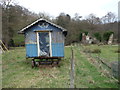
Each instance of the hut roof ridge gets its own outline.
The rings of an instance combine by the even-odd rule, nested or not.
[[[68,31],[62,27],[51,22],[43,18],[39,18],[41,19],[38,19],[32,23],[23,28],[22,30],[18,31],[18,33],[24,33],[24,31],[32,26],[37,23],[41,21],[44,21],[60,29],[64,32],[64,31]]]

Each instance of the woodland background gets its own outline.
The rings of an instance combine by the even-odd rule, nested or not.
[[[17,33],[20,30],[29,24],[30,24],[36,20],[40,18],[44,18],[52,22],[61,26],[66,29],[67,29],[68,33],[66,37],[65,45],[69,45],[72,43],[80,43],[82,38],[82,33],[84,32],[87,36],[88,32],[91,36],[96,38],[99,42],[106,43],[108,40],[111,33],[114,33],[114,40],[117,44],[118,40],[118,24],[117,17],[114,13],[110,12],[107,12],[102,18],[98,17],[94,14],[93,13],[89,14],[86,18],[84,18],[77,13],[75,13],[74,17],[71,17],[70,15],[63,12],[61,12],[58,16],[54,18],[48,14],[46,13],[41,13],[37,14],[28,10],[28,9],[17,4],[11,0],[3,0],[0,2],[0,6],[2,9],[2,40],[4,43],[8,48],[12,46],[24,46],[24,35],[21,35]]]

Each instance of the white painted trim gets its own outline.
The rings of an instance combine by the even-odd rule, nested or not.
[[[36,32],[37,36],[37,42],[38,52],[38,56],[40,56],[40,49],[39,40],[39,36],[38,32]]]
[[[50,53],[50,57],[52,57],[52,46],[51,42],[52,42],[51,36],[51,32],[49,30],[49,46],[50,44],[49,49]],[[37,36],[37,44],[38,52],[38,56],[40,56],[40,50],[39,37],[39,32],[36,32]]]
[[[52,57],[52,48],[51,41],[52,43],[51,36],[51,32],[49,32],[49,40],[50,48],[49,46],[50,53],[50,57]]]
[[[41,18],[35,21],[31,24],[30,24],[18,32],[20,33],[24,33],[25,30],[32,26],[41,21],[44,21],[60,29],[63,31],[68,31],[62,27],[51,22],[45,19]]]

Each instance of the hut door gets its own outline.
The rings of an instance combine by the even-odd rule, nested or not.
[[[39,49],[38,47],[39,51],[39,56],[45,56],[49,57],[50,55],[50,45],[49,32],[39,32],[38,34],[39,40],[38,44],[39,42]]]

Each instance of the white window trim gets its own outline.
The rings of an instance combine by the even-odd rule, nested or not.
[[[52,44],[51,46],[52,42],[51,37],[51,32],[49,30],[49,40],[50,48],[49,46],[50,53],[50,57],[52,57]]]
[[[52,57],[52,41],[51,36],[51,32],[49,30],[48,34],[49,32],[49,42],[50,46],[49,49],[50,53],[50,57]],[[38,52],[38,56],[40,56],[40,50],[39,37],[39,32],[36,32],[37,36],[37,46]]]
[[[38,32],[36,32],[37,36],[37,44],[38,52],[38,56],[40,56],[40,49],[39,40],[39,36]]]

